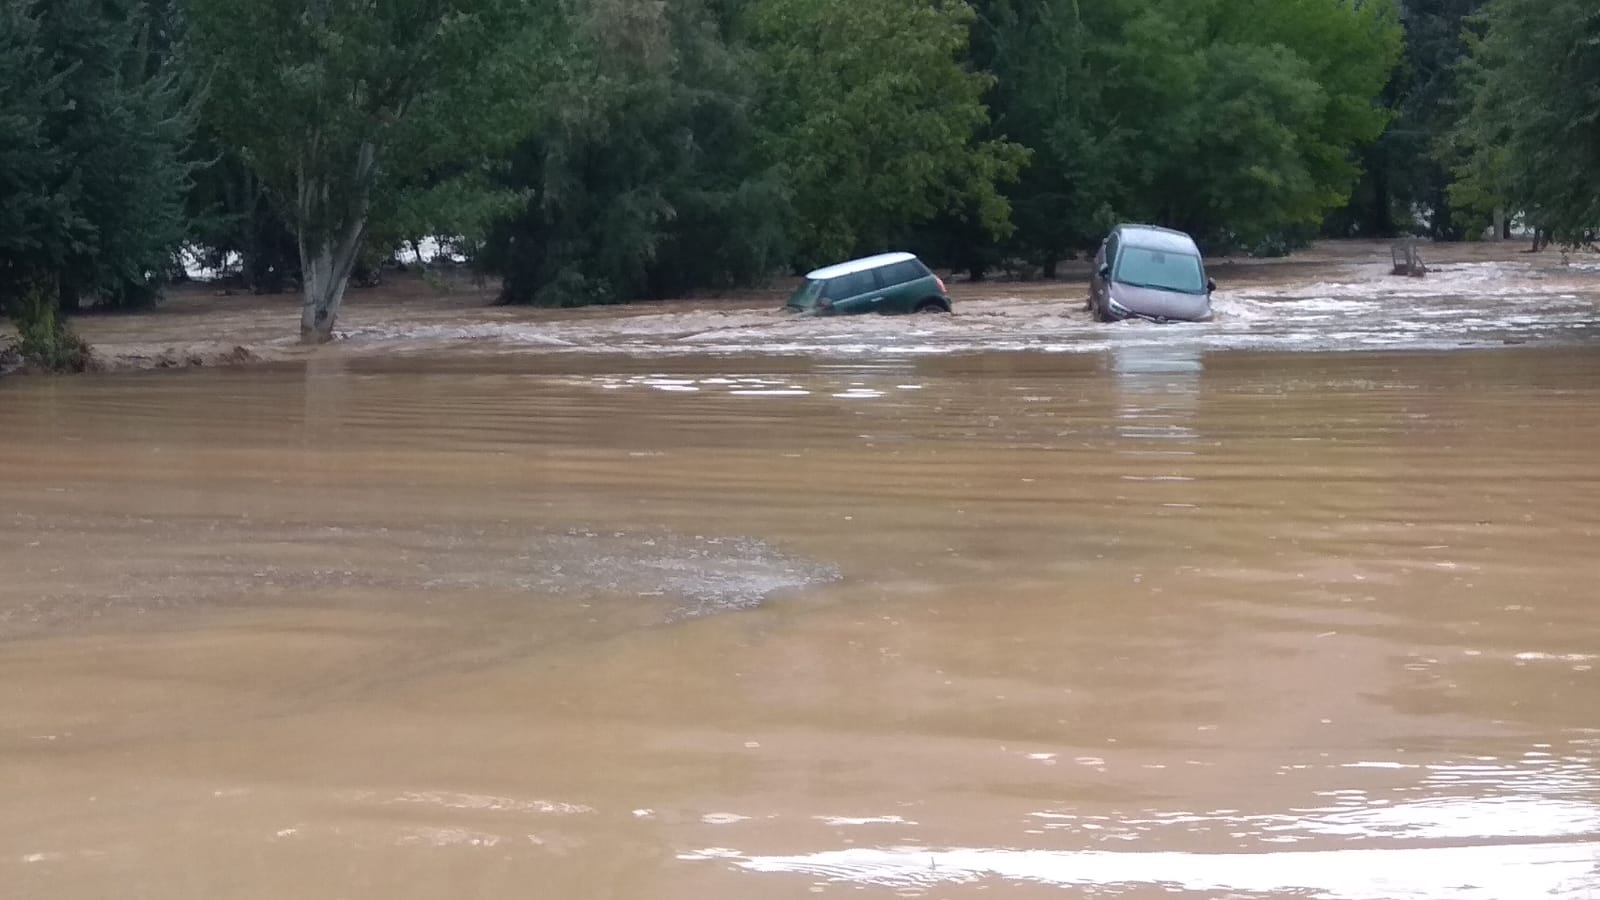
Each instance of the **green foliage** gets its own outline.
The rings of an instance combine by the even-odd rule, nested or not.
[[[507,34],[518,31],[522,4],[513,0],[386,0],[376,4],[351,0],[266,0],[243,4],[222,0],[190,0],[194,44],[210,75],[206,119],[294,216],[296,226],[311,243],[342,235],[352,217],[367,212],[380,190],[427,177],[431,170],[503,146],[504,117],[484,83],[502,83],[507,90],[524,85],[507,53]]]
[[[236,254],[240,260],[240,274],[244,287],[257,293],[281,293],[299,279],[298,247],[294,233],[268,191],[235,150],[218,136],[207,117],[202,116],[191,154],[195,162],[195,171],[187,198],[188,242],[200,252],[202,262],[213,269],[221,269],[229,257]]]
[[[1459,218],[1450,196],[1451,175],[1441,158],[1447,150],[1444,139],[1464,111],[1465,101],[1459,71],[1468,47],[1463,35],[1467,21],[1482,5],[1484,0],[1407,0],[1402,9],[1403,56],[1381,98],[1394,115],[1387,131],[1362,154],[1365,171],[1349,206],[1329,219],[1328,230],[1333,235],[1386,237],[1415,230],[1445,240],[1460,239],[1475,228]]]
[[[32,4],[13,0],[0,0],[0,83],[8,86],[0,95],[0,201],[0,290],[15,292],[32,279],[37,270],[58,268],[79,237],[86,237],[90,227],[73,204],[64,149],[51,142],[46,120],[63,113],[62,76],[52,71],[39,37],[40,22]]]
[[[1018,234],[1003,251],[1049,269],[1060,256],[1094,245],[1116,221],[1146,221],[1183,228],[1215,247],[1283,246],[1314,230],[1329,210],[1344,204],[1360,172],[1355,152],[1381,132],[1387,113],[1374,104],[1397,57],[1399,36],[1391,3],[1331,0],[1108,0],[1088,5],[1077,0],[980,0],[972,39],[974,61],[995,73],[993,135],[1021,142],[1034,153],[1011,194]]]
[[[132,0],[0,0],[0,131],[0,300],[14,299],[41,281],[59,287],[50,292],[75,307],[80,299],[116,305],[151,299],[182,235],[181,197],[188,171],[178,158],[190,128],[178,77],[155,46],[164,39],[162,24],[147,7]]]
[[[747,284],[762,278],[783,262],[784,238],[779,222],[783,197],[776,175],[753,155],[751,52],[726,40],[722,23],[708,8],[689,0],[662,5],[613,0],[586,0],[574,10],[575,39],[563,59],[565,73],[547,94],[548,106],[515,158],[510,184],[527,195],[522,209],[496,230],[482,263],[506,275],[504,295],[508,301],[564,306],[679,295],[695,288]]]
[[[1112,224],[1105,209],[1107,184],[1095,176],[1101,146],[1091,127],[1094,96],[1088,65],[1089,37],[1077,0],[978,0],[972,32],[971,55],[974,66],[996,78],[987,98],[994,114],[988,134],[1019,143],[1032,151],[1016,182],[1006,189],[1016,224],[1013,239],[985,253],[983,236],[962,221],[943,228],[946,241],[940,242],[937,227],[919,241],[926,253],[977,273],[1013,255],[1053,273],[1055,262],[1076,248],[1090,245]]]
[[[887,246],[911,227],[947,213],[970,219],[990,238],[1004,238],[1011,233],[1010,206],[999,186],[1015,179],[1027,153],[1015,143],[981,138],[989,117],[982,98],[994,79],[963,66],[973,12],[966,4],[928,0],[752,0],[744,22],[745,33],[761,57],[760,152],[775,164],[789,192],[795,260],[801,267]]]
[[[61,315],[56,286],[39,279],[22,286],[15,292],[7,304],[7,312],[17,327],[18,335],[16,350],[24,364],[52,372],[83,372],[91,363],[91,350]]]
[[[1472,102],[1469,113],[1452,135],[1460,181],[1451,191],[1456,201],[1481,213],[1497,206],[1522,211],[1536,228],[1565,244],[1591,240],[1600,226],[1600,8],[1585,0],[1487,0],[1480,18],[1481,38],[1475,41],[1468,73]]]
[[[1399,40],[1392,7],[1384,2],[1351,3],[1346,0],[1219,0],[1176,7],[1172,0],[1119,0],[1123,7],[1111,39],[1097,40],[1093,64],[1104,85],[1096,131],[1111,138],[1106,173],[1117,187],[1111,204],[1122,218],[1141,218],[1186,229],[1213,245],[1247,246],[1319,225],[1328,211],[1345,203],[1359,173],[1353,152],[1380,134],[1387,114],[1373,105],[1397,57]]]
[[[152,296],[181,239],[200,245],[213,261],[238,253],[251,288],[276,291],[299,281],[306,296],[303,335],[326,339],[352,273],[375,269],[396,246],[426,236],[446,237],[505,280],[505,299],[556,305],[621,301],[750,284],[777,272],[903,245],[970,270],[1040,268],[1093,245],[1115,221],[1142,220],[1184,228],[1209,244],[1280,252],[1302,240],[1349,198],[1364,159],[1373,169],[1362,196],[1382,229],[1415,205],[1443,208],[1440,170],[1422,163],[1448,110],[1459,18],[1483,0],[1406,0],[1407,68],[1390,79],[1402,41],[1393,0],[626,0],[0,0],[0,295],[14,297],[42,282],[64,301],[131,303]],[[1490,0],[1481,72],[1509,70],[1519,41],[1539,46],[1562,76],[1556,114],[1512,119],[1541,79],[1524,65],[1512,77],[1480,78],[1473,124],[1456,135],[1466,176],[1455,195],[1477,205],[1514,198],[1548,218],[1574,221],[1594,211],[1572,207],[1575,149],[1593,157],[1592,15],[1576,0],[1554,2],[1580,28],[1566,28],[1531,0]],[[1386,141],[1366,150],[1392,117],[1379,97],[1398,105],[1400,120]],[[202,89],[198,126],[184,106],[186,84]]]
[[[559,21],[553,0],[265,0],[243,4],[227,0],[189,0],[195,48],[211,76],[206,118],[271,194],[298,236],[306,300],[302,334],[315,340],[329,337],[346,284],[371,231],[398,239],[421,221],[456,233],[481,229],[486,203],[476,201],[423,210],[421,197],[458,202],[471,186],[484,184],[483,171],[516,141],[542,77],[540,49],[550,25]],[[445,183],[457,190],[427,192]]]

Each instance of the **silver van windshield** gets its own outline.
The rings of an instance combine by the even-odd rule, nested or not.
[[[1204,293],[1204,279],[1200,259],[1189,255],[1134,246],[1124,246],[1117,264],[1115,281],[1131,286],[1195,294]]]

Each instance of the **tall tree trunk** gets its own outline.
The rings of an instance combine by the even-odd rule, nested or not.
[[[303,303],[301,327],[301,343],[318,344],[332,340],[335,324],[366,229],[365,218],[350,224],[345,235],[337,244],[327,240],[308,242],[302,237],[300,246],[303,286]]]
[[[366,234],[370,203],[370,191],[376,163],[376,146],[369,142],[361,146],[356,164],[353,197],[348,208],[339,211],[338,227],[315,227],[307,223],[328,223],[330,189],[326,182],[302,173],[298,187],[298,244],[302,270],[303,300],[301,331],[301,343],[316,344],[330,342],[348,283]]]

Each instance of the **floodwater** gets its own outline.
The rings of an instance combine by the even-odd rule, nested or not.
[[[1364,286],[1343,270],[1289,284],[1239,285],[1228,301],[1255,318],[1171,329],[1087,325],[1070,310],[1038,311],[1067,323],[1023,353],[982,323],[870,320],[856,341],[810,341],[782,320],[705,353],[664,348],[689,312],[580,316],[539,325],[577,348],[476,336],[468,347],[373,334],[272,366],[0,382],[0,895],[60,898],[659,898],[1032,896],[1414,898],[1594,897],[1600,890],[1600,347],[1594,289],[1580,272],[1483,277],[1481,288],[1421,296],[1421,285]],[[1466,310],[1415,333],[1348,309],[1352,302]]]
[[[510,309],[468,320],[357,319],[346,333],[356,350],[390,348],[397,339],[428,346],[537,348],[545,352],[621,352],[638,356],[779,354],[909,358],[963,352],[1017,352],[1077,353],[1183,344],[1205,350],[1276,350],[1299,351],[1460,349],[1585,339],[1600,327],[1595,298],[1600,286],[1600,260],[1589,253],[1563,264],[1552,253],[1523,259],[1469,258],[1442,264],[1425,279],[1387,277],[1388,263],[1366,257],[1313,267],[1286,281],[1287,265],[1222,266],[1218,274],[1228,281],[1214,299],[1214,321],[1202,324],[1124,323],[1114,330],[1097,326],[1083,310],[1084,286],[1062,282],[952,284],[958,315],[904,318],[799,319],[778,309],[781,299],[757,307],[741,304],[664,313],[632,308],[553,320]]]

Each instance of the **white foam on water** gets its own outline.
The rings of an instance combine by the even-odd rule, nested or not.
[[[1266,826],[1266,830],[1293,830],[1315,835],[1361,837],[1397,837],[1432,840],[1449,840],[1483,838],[1511,838],[1548,839],[1562,837],[1594,837],[1600,834],[1600,807],[1588,801],[1529,797],[1444,797],[1418,801],[1316,813],[1307,817],[1285,817],[1277,826]]]
[[[24,863],[32,863],[62,861],[67,858],[67,854],[54,851],[46,852],[34,852],[21,855],[20,860]]]
[[[1351,768],[1360,769],[1364,768],[1377,769],[1410,769],[1421,768],[1417,765],[1388,761],[1362,761],[1343,764],[1341,768]]]
[[[706,824],[717,825],[728,825],[750,820],[751,817],[734,813],[709,813],[701,816],[701,821]]]
[[[409,829],[395,842],[403,846],[429,846],[441,848],[450,847],[492,848],[500,844],[502,840],[501,835],[458,828],[417,827]]]
[[[593,808],[587,805],[539,799],[522,799],[492,795],[436,791],[405,792],[384,802],[388,804],[415,804],[461,810],[501,812],[536,813],[550,815],[578,815],[595,812]]]
[[[846,816],[812,816],[815,820],[831,826],[841,827],[889,824],[915,826],[917,823],[897,815],[852,817]]]
[[[1572,653],[1562,654],[1556,654],[1530,651],[1528,652],[1520,652],[1515,655],[1515,659],[1522,661],[1549,661],[1572,662],[1589,662],[1600,658],[1593,654]]]
[[[722,860],[748,872],[794,874],[831,881],[895,888],[931,888],[996,880],[1062,887],[1152,886],[1164,889],[1273,895],[1294,892],[1326,900],[1504,900],[1517,897],[1586,898],[1600,887],[1600,843],[1546,843],[1496,846],[1232,853],[1069,851],[963,848],[936,850],[920,847],[852,848],[786,856],[745,856],[720,847],[678,855],[681,860]]]

